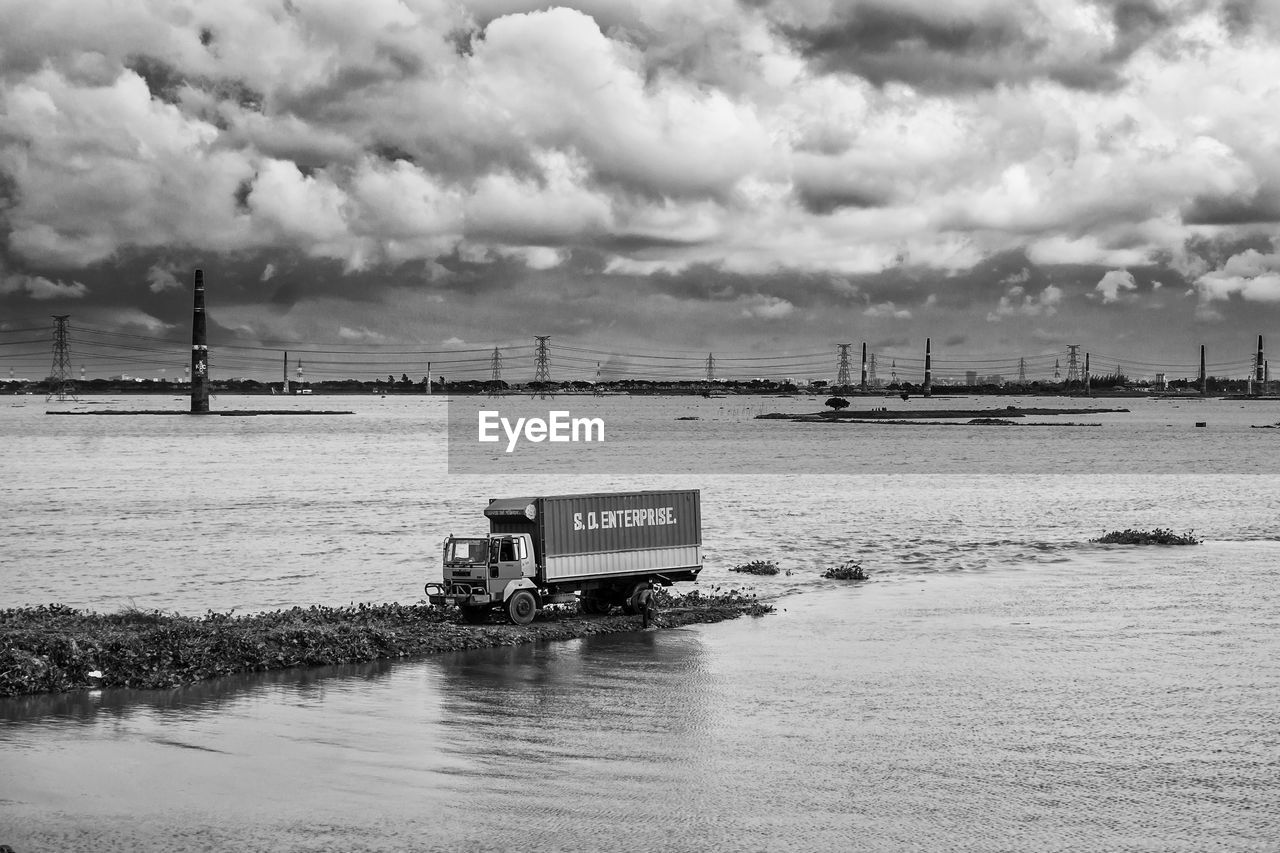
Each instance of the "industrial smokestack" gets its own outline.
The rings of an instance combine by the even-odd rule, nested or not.
[[[203,270],[196,269],[194,279],[194,297],[192,333],[191,382],[191,413],[202,414],[209,412],[209,388],[207,331],[206,326]]]
[[[1091,379],[1090,354],[1086,353],[1085,357],[1084,382],[1084,389],[1086,394],[1091,394]]]
[[[866,342],[863,342],[862,347],[862,360],[861,381],[860,388],[863,392],[867,391],[867,346]]]
[[[1200,369],[1199,374],[1200,392],[1202,396],[1207,395],[1207,381],[1206,364],[1205,345],[1202,344],[1200,350]]]
[[[923,392],[925,396],[931,396],[931,339],[927,337],[926,343],[925,366]]]
[[[1259,334],[1258,341],[1257,355],[1256,362],[1256,381],[1260,382],[1264,381],[1264,359],[1263,336]]]

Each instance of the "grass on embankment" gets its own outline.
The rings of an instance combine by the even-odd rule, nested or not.
[[[424,605],[362,604],[339,608],[317,606],[246,615],[209,612],[199,618],[138,609],[100,615],[57,604],[0,611],[0,697],[98,687],[167,688],[225,675],[302,666],[354,663],[633,630],[640,627],[639,615],[585,616],[564,608],[545,609],[528,627],[509,624],[495,616],[492,624],[470,625],[460,622],[457,612]],[[707,596],[695,590],[679,596],[659,589],[659,627],[723,621],[743,615],[762,615],[774,609],[739,592]]]

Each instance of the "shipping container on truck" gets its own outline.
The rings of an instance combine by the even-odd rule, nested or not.
[[[528,624],[544,605],[577,602],[583,612],[601,614],[618,605],[628,612],[638,612],[640,592],[653,586],[695,580],[702,567],[700,499],[699,490],[654,491],[492,499],[484,512],[490,527],[488,536],[449,537],[444,541],[443,582],[426,584],[427,599],[436,606],[457,605],[468,622],[484,621],[492,611],[501,607],[514,624]]]

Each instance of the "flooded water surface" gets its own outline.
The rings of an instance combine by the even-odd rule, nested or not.
[[[1094,452],[1114,459],[1111,472],[1000,470],[1001,445],[986,431],[954,443],[982,462],[977,471],[839,473],[842,454],[877,452],[852,433],[838,449],[809,433],[791,450],[832,454],[829,474],[578,476],[516,472],[509,479],[452,477],[423,451],[440,444],[441,421],[405,404],[340,423],[222,419],[194,457],[177,426],[111,418],[40,419],[9,411],[0,426],[31,450],[30,460],[13,457],[0,497],[13,526],[3,572],[8,606],[55,601],[103,611],[131,605],[193,613],[365,600],[417,601],[423,580],[438,578],[437,543],[448,532],[480,531],[486,496],[641,488],[702,488],[707,567],[699,587],[743,587],[777,605],[769,617],[384,663],[228,678],[168,691],[113,690],[0,700],[0,843],[30,851],[307,850],[1275,850],[1280,827],[1275,769],[1280,757],[1280,608],[1278,600],[1280,485],[1220,448],[1234,466],[1159,470],[1180,445],[1150,446],[1148,465],[1121,458],[1142,430],[1174,430],[1148,410],[1093,434]],[[1193,527],[1205,544],[1183,548],[1106,547],[1087,542],[1108,528]],[[1250,452],[1271,412],[1207,415]],[[725,416],[736,454],[775,452],[777,432],[749,439],[757,422]],[[821,579],[820,570],[850,557],[861,560],[872,580],[856,585]],[[770,578],[741,577],[728,568],[751,559],[774,559],[790,572]],[[77,450],[76,463],[55,455],[64,486],[53,492],[42,460],[56,448]],[[892,440],[920,449],[940,433],[925,426]],[[199,499],[186,477],[204,474]]]

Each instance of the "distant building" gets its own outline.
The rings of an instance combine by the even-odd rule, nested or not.
[[[965,372],[965,384],[969,386],[976,386],[978,383],[978,375],[976,371],[971,370]]]

